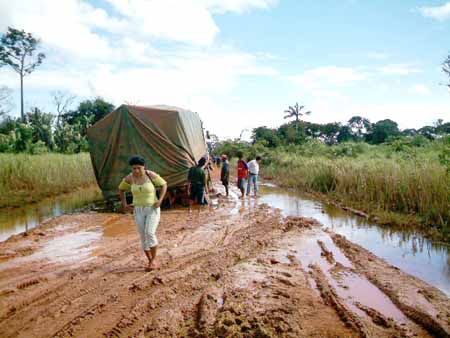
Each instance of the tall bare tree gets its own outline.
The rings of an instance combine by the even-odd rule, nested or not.
[[[76,98],[76,96],[64,91],[56,91],[52,93],[53,101],[55,105],[57,114],[57,126],[59,126],[60,122],[60,118],[62,114],[67,113],[70,106],[72,105]]]
[[[302,110],[306,107],[304,106],[300,106],[297,102],[294,106],[290,106],[283,112],[287,114],[283,118],[285,119],[291,118],[295,117],[296,133],[298,130],[298,126],[302,117],[306,115],[310,115],[312,111],[308,111],[304,112]]]
[[[0,67],[6,65],[11,67],[14,71],[20,75],[21,91],[21,117],[23,121],[25,120],[23,98],[23,78],[27,75],[31,74],[42,62],[46,55],[42,53],[35,54],[36,50],[40,44],[40,40],[36,38],[30,33],[28,33],[23,30],[19,30],[9,27],[8,30],[0,39]]]

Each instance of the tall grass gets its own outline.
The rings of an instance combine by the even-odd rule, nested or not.
[[[17,206],[36,201],[46,197],[72,191],[78,188],[95,184],[95,178],[90,159],[89,154],[85,153],[72,155],[54,154],[33,155],[19,154],[0,154],[0,207]]]
[[[420,154],[416,154],[412,157],[404,154],[380,153],[371,152],[362,156],[354,157],[341,157],[331,158],[321,155],[309,157],[285,151],[272,153],[270,157],[270,163],[264,170],[265,175],[271,176],[281,185],[300,189],[306,191],[323,193],[357,207],[375,214],[380,213],[392,212],[402,214],[420,219],[420,223],[434,225],[439,228],[446,238],[450,238],[449,230],[450,214],[450,180],[445,167],[439,163],[437,154],[425,151]]]

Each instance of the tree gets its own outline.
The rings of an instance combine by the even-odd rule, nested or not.
[[[331,145],[336,143],[341,127],[339,123],[329,123],[321,125],[321,137],[326,144]]]
[[[53,150],[54,143],[53,136],[52,126],[54,118],[54,115],[47,113],[42,112],[41,110],[35,107],[26,115],[27,124],[32,128],[32,142],[35,143],[42,141],[48,149]]]
[[[40,65],[45,57],[45,54],[41,53],[34,55],[39,44],[41,41],[33,37],[31,33],[27,33],[23,30],[19,30],[9,27],[7,33],[3,35],[0,41],[0,66],[8,65],[20,76],[21,90],[21,117],[23,121],[25,120],[23,98],[23,78],[27,75],[31,74],[35,69],[36,67]]]
[[[446,122],[448,123],[443,123],[439,125],[435,128],[436,133],[439,134],[450,134],[450,122]]]
[[[436,138],[436,128],[432,126],[424,126],[418,130],[418,133],[423,136],[430,140],[432,140]]]
[[[383,143],[390,137],[394,137],[400,134],[397,123],[389,119],[385,119],[377,122],[373,125],[369,134],[367,134],[367,140],[372,143],[377,144]]]
[[[354,117],[350,118],[347,124],[352,130],[352,131],[356,138],[360,140],[363,139],[364,135],[370,130],[371,124],[369,120],[363,117],[359,116],[352,116]]]
[[[416,129],[412,128],[408,129],[406,129],[401,132],[401,135],[404,136],[410,136],[410,137],[418,135],[418,131]]]
[[[287,115],[284,116],[284,119],[295,117],[296,132],[298,129],[298,125],[302,117],[306,115],[310,115],[311,113],[311,111],[303,112],[301,111],[306,107],[304,106],[299,106],[299,104],[297,103],[293,106],[289,106],[287,110],[284,111]]]
[[[253,129],[252,138],[254,142],[254,143],[262,141],[268,145],[266,146],[273,148],[279,145],[280,142],[277,134],[276,130],[265,127],[267,126],[264,126],[256,128]]]
[[[341,126],[339,132],[337,136],[337,142],[341,143],[350,141],[354,139],[351,128],[348,126]]]
[[[61,115],[67,113],[69,108],[72,104],[76,98],[76,96],[62,91],[56,91],[52,93],[53,101],[55,105],[57,114],[57,121],[56,123],[59,127]]]
[[[0,118],[4,115],[5,115],[10,112],[11,106],[11,100],[10,102],[12,90],[11,89],[5,86],[0,86]]]
[[[103,99],[99,97],[93,100],[88,100],[81,102],[76,110],[66,113],[61,116],[63,121],[71,125],[79,125],[82,136],[85,136],[89,127],[98,121],[109,113],[114,110],[114,105],[108,102]]]

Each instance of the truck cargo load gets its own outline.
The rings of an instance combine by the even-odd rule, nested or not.
[[[207,151],[203,130],[202,123],[197,113],[176,107],[164,106],[146,106],[122,105],[89,128],[87,133],[91,157],[97,181],[105,199],[110,200],[118,196],[118,186],[122,178],[131,172],[128,159],[134,155],[141,155],[146,159],[147,168],[160,174],[168,183],[169,189],[187,185],[187,172],[201,157],[206,155]]]

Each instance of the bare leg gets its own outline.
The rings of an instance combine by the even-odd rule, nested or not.
[[[159,266],[159,265],[156,259],[157,253],[157,246],[153,246],[155,247],[150,248],[151,254],[153,259],[150,262],[149,268],[153,270],[157,269]]]
[[[149,262],[149,266],[152,262],[153,258],[153,256],[150,250],[144,250],[144,252]]]

